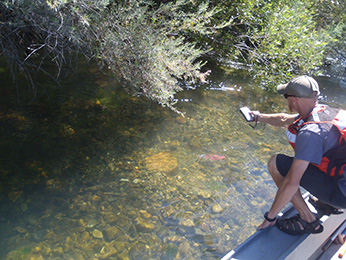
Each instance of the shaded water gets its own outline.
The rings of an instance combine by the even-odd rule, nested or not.
[[[47,102],[34,104],[29,107],[11,108],[3,102],[0,116],[1,130],[0,259],[218,259],[247,238],[261,222],[263,213],[270,208],[276,189],[266,170],[266,163],[272,154],[280,152],[292,153],[283,136],[284,130],[261,125],[254,130],[244,121],[238,110],[243,105],[265,112],[286,111],[286,102],[282,97],[259,88],[253,84],[246,72],[215,69],[208,84],[196,90],[190,90],[177,95],[177,108],[185,113],[185,119],[168,110],[147,102],[141,98],[128,98],[123,92],[114,90],[115,81],[92,70],[85,69],[64,82],[61,92]],[[345,90],[330,86],[323,90],[323,102],[345,107]],[[2,71],[1,77],[7,79]]]

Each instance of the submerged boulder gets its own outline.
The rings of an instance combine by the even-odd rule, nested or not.
[[[149,157],[145,158],[145,163],[146,167],[149,171],[153,171],[168,172],[173,171],[177,166],[177,159],[169,152],[160,152],[162,153],[155,154]]]

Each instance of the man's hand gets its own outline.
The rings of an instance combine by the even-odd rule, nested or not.
[[[270,222],[266,220],[265,219],[261,225],[257,227],[257,230],[261,230],[269,227],[274,225],[276,221],[272,222]]]

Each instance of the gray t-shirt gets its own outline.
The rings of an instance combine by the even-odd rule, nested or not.
[[[319,165],[324,153],[331,149],[338,147],[338,143],[340,134],[337,128],[331,124],[321,123],[312,123],[306,125],[302,127],[298,133],[295,144],[295,158],[307,161]]]

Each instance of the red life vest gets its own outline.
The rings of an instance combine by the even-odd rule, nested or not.
[[[321,105],[317,105],[307,117],[303,119],[302,117],[298,118],[292,125],[290,125],[286,131],[286,135],[290,144],[291,144],[294,149],[297,134],[304,125],[314,123],[318,123],[333,124],[340,131],[339,147],[325,153],[319,165],[313,164],[316,166],[322,171],[332,176],[341,176],[346,170],[346,110],[340,109],[331,108],[327,106]]]

